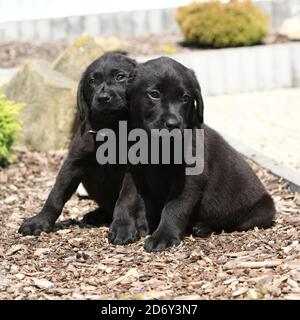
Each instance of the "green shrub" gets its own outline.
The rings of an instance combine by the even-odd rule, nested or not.
[[[21,127],[21,124],[17,117],[18,114],[23,105],[21,104],[13,104],[12,102],[5,99],[4,95],[0,95],[0,164],[1,166],[9,164],[14,162],[15,158],[14,154],[12,150],[12,146],[16,139],[18,134]]]
[[[261,43],[264,38],[267,34],[268,28],[268,18],[252,1],[244,1],[232,0],[226,4],[216,0],[203,3],[195,3],[179,8],[177,12],[177,20],[187,43],[193,45],[218,48],[224,47],[247,46]]]

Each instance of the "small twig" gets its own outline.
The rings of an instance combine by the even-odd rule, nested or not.
[[[246,268],[269,268],[278,266],[283,262],[280,260],[274,260],[272,261],[231,261],[225,264],[224,267],[225,270],[231,269]]]

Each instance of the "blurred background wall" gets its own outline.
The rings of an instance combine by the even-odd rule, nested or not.
[[[24,40],[29,40],[33,39],[46,40],[62,39],[68,37],[75,38],[86,32],[94,36],[117,36],[121,37],[140,36],[148,34],[167,34],[174,33],[179,31],[178,26],[175,20],[176,7],[189,3],[189,0],[148,0],[144,1],[132,0],[125,1],[119,0],[102,1],[88,0],[83,1],[79,0],[68,1],[54,0],[0,0],[0,39],[5,40],[19,39]],[[272,17],[269,24],[273,28],[278,28],[285,19],[300,12],[300,0],[256,0],[257,4]]]

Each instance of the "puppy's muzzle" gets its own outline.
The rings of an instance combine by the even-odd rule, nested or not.
[[[177,129],[182,129],[182,121],[176,117],[172,117],[174,116],[170,117],[167,117],[169,118],[165,119],[164,125],[166,129],[170,130]]]
[[[112,99],[112,95],[106,92],[102,92],[104,93],[100,93],[97,97],[97,99],[96,97],[98,103],[101,105],[108,104]]]
[[[123,107],[124,109],[124,104],[121,98],[113,92],[111,91],[103,91],[97,94],[96,94],[93,100],[92,106],[91,110],[98,113],[104,114],[108,114],[116,112],[119,112]]]

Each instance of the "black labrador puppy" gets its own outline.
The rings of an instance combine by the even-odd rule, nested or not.
[[[129,76],[136,67],[136,62],[123,55],[115,53],[110,53],[102,56],[89,65],[83,74],[78,87],[77,100],[77,105],[82,123],[77,132],[70,147],[69,153],[60,170],[53,188],[50,193],[47,200],[42,209],[37,215],[25,220],[19,229],[20,233],[24,235],[38,235],[43,231],[49,232],[53,227],[61,212],[64,205],[76,190],[80,182],[82,182],[90,197],[96,201],[101,207],[85,215],[83,222],[88,225],[98,226],[104,224],[109,224],[112,220],[113,210],[118,197],[125,171],[125,165],[111,164],[99,165],[96,160],[96,150],[101,142],[96,141],[96,132],[104,127],[114,130],[118,136],[118,125],[120,120],[127,120],[128,112],[126,101],[126,84]],[[124,243],[131,242],[138,239],[137,228],[133,228],[127,232],[126,237],[117,241]]]
[[[146,251],[161,251],[172,245],[178,245],[189,228],[197,236],[205,237],[214,232],[247,230],[255,227],[266,228],[272,226],[275,213],[273,200],[264,187],[261,182],[241,155],[235,150],[214,130],[203,124],[203,103],[200,87],[193,72],[181,64],[169,58],[161,57],[139,65],[136,70],[136,74],[128,90],[131,128],[144,128],[148,133],[152,129],[194,129],[204,128],[204,168],[202,173],[197,175],[186,175],[186,164],[140,164],[131,166],[132,177],[140,195],[144,201],[151,236],[146,239],[144,247]],[[128,186],[123,186],[116,206],[114,219],[123,212],[132,210],[132,203],[128,199],[128,191],[130,187],[130,180]],[[117,233],[117,225],[113,222],[114,230],[110,230],[113,234]],[[193,149],[195,149],[195,139],[193,139]],[[127,214],[128,219],[135,218]]]

